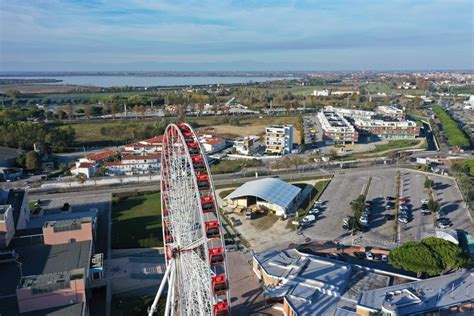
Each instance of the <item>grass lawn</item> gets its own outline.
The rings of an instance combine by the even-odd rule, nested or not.
[[[116,122],[95,122],[65,125],[59,128],[67,128],[67,126],[74,128],[76,134],[75,139],[76,143],[99,141],[113,141],[122,142],[127,140],[131,136],[126,133],[121,134],[110,136],[112,135],[102,135],[100,131],[101,127],[111,127],[120,126],[122,123],[118,121]],[[125,124],[123,124],[124,128],[125,130]]]
[[[157,247],[163,245],[162,238],[162,230],[160,193],[152,193],[139,196],[127,197],[120,198],[116,197],[113,198],[112,213],[112,248],[116,249],[121,248],[134,248]]]
[[[379,145],[375,145],[376,149],[372,151],[371,152],[371,153],[376,152],[382,152],[384,151],[398,149],[410,147],[420,144],[420,140],[416,139],[402,139],[400,140],[392,140],[385,144]]]

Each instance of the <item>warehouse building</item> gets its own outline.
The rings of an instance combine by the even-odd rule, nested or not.
[[[298,205],[301,189],[293,185],[287,183],[279,179],[273,178],[266,178],[247,182],[238,188],[225,198],[230,205],[242,206],[248,208],[252,206],[263,207],[275,213],[275,215],[285,217],[289,214],[294,213]]]

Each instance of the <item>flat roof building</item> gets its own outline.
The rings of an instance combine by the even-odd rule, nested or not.
[[[228,195],[225,199],[231,203],[240,206],[249,207],[253,205],[262,206],[274,212],[278,216],[286,216],[294,212],[299,202],[299,196],[301,189],[293,185],[279,179],[273,178],[266,178],[247,182]]]
[[[324,110],[316,114],[323,130],[323,139],[327,144],[336,143],[340,143],[345,144],[348,142],[353,144],[358,141],[358,133],[355,129],[343,116],[343,115],[333,110]]]
[[[392,316],[401,315],[437,315],[445,313],[453,314],[462,313],[469,315],[474,315],[474,269],[459,272],[413,282],[412,283],[397,285],[363,292],[360,297],[357,304],[357,312],[361,315],[370,315],[382,312],[383,314]]]
[[[381,116],[390,118],[394,119],[403,120],[405,119],[405,115],[403,110],[398,108],[394,106],[378,106],[375,112]]]
[[[378,119],[376,120],[369,120],[355,119],[354,122],[355,127],[358,129],[361,135],[365,135],[370,137],[374,136],[381,139],[413,139],[420,135],[420,127],[417,126],[416,122],[410,121],[401,121],[393,120],[387,121]]]

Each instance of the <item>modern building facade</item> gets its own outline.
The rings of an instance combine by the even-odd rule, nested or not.
[[[260,137],[255,135],[247,135],[247,136],[234,140],[234,147],[237,153],[240,154],[245,155],[249,155],[260,147]]]
[[[123,156],[120,161],[116,161],[108,162],[105,165],[109,174],[116,175],[142,175],[146,174],[157,173],[160,169],[161,154],[153,154],[155,155]]]
[[[326,109],[316,114],[323,130],[323,139],[326,144],[332,144],[339,143],[344,144],[349,143],[353,144],[358,141],[359,134],[354,127],[345,119],[343,115],[333,110],[326,110]]]
[[[375,112],[379,115],[383,117],[399,120],[403,120],[405,119],[405,115],[403,110],[398,108],[394,106],[378,106]]]
[[[356,127],[361,135],[372,137],[376,137],[380,139],[413,139],[419,136],[420,132],[420,127],[417,126],[416,122],[410,121],[398,121],[394,120],[389,121],[381,120],[365,120],[355,119],[354,122],[355,127]]]
[[[265,139],[266,153],[273,154],[277,154],[281,155],[291,153],[293,146],[293,125],[273,125],[266,127],[265,133]]]

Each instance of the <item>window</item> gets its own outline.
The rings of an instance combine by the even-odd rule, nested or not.
[[[75,243],[76,241],[76,239],[74,238],[72,238],[68,241],[71,243]]]

